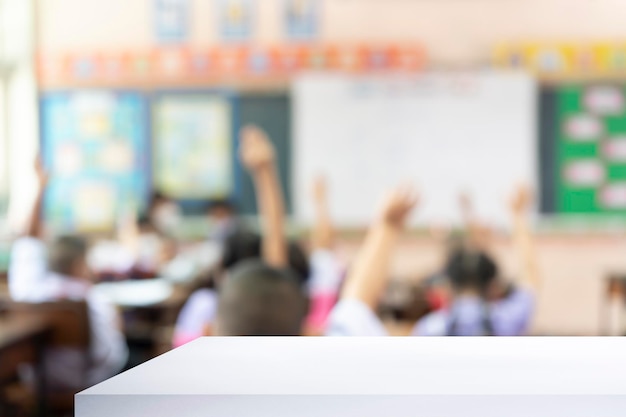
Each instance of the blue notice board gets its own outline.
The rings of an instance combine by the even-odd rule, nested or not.
[[[51,181],[46,195],[44,216],[48,225],[58,232],[95,232],[112,230],[121,215],[144,209],[150,185],[148,115],[146,100],[141,94],[133,92],[114,92],[106,90],[81,90],[68,92],[53,92],[44,94],[40,97],[42,146],[44,161],[51,174]]]

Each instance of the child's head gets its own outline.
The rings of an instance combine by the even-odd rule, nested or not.
[[[208,208],[208,216],[215,221],[219,221],[234,218],[237,214],[237,210],[235,205],[231,201],[224,199],[211,201]]]
[[[307,301],[295,276],[290,271],[273,268],[258,260],[247,260],[234,268],[221,286],[216,321],[216,334],[222,336],[299,336],[302,332],[303,324],[308,308]]]
[[[86,240],[78,236],[65,236],[57,238],[50,246],[48,253],[48,267],[51,272],[75,278],[84,279],[91,279],[91,274],[87,262],[87,256],[88,246]]]
[[[238,231],[238,232],[228,237],[224,243],[223,251],[220,266],[222,270],[228,270],[230,269],[243,260],[260,257],[261,251],[261,238],[258,234],[246,231]]]
[[[156,233],[158,232],[148,215],[141,215],[137,220],[137,225],[140,233]]]
[[[497,265],[486,253],[462,247],[458,247],[449,254],[446,266],[446,272],[455,293],[473,292],[482,295],[486,295],[496,280],[498,272]]]
[[[237,222],[237,211],[234,204],[227,200],[215,200],[210,203],[207,212],[208,217],[211,227],[210,238],[219,242],[223,242],[237,232],[238,225]]]
[[[180,214],[180,210],[177,204],[173,200],[158,192],[154,192],[150,199],[147,212],[147,217],[154,227],[163,232],[171,229],[175,227],[179,220]]]

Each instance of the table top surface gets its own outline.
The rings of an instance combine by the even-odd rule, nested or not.
[[[87,390],[79,395],[305,395],[513,395],[626,395],[626,338],[399,338],[325,338],[321,337],[267,338],[231,338],[205,337],[178,348]]]
[[[42,318],[28,317],[17,317],[9,314],[0,315],[0,350],[10,347],[23,341],[43,335],[51,329],[51,326],[49,322]]]

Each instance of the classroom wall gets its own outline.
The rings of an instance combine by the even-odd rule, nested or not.
[[[420,41],[426,45],[434,62],[441,64],[474,64],[489,60],[489,52],[495,43],[510,40],[529,40],[548,41],[553,40],[594,41],[626,39],[626,27],[622,21],[626,11],[626,3],[622,0],[322,0],[323,12],[321,40],[329,42],[359,42]],[[40,0],[39,36],[41,50],[50,53],[93,49],[108,50],[143,48],[153,46],[152,16],[152,0]],[[192,6],[192,30],[190,45],[203,46],[218,43],[215,10],[216,0],[189,0]],[[282,43],[281,0],[257,0],[258,28],[254,41],[263,44]]]

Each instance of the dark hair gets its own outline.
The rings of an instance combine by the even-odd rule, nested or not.
[[[224,243],[224,247],[220,265],[222,270],[226,270],[230,269],[243,260],[260,257],[261,249],[261,237],[257,234],[246,231],[238,231],[227,238],[227,239]]]
[[[145,214],[143,214],[139,216],[137,220],[137,224],[140,228],[144,229],[153,227],[153,224],[149,216]]]
[[[210,211],[218,209],[225,210],[235,213],[237,212],[237,207],[235,203],[228,199],[215,199],[217,200],[212,200],[208,203],[207,210]]]
[[[304,285],[308,281],[311,274],[310,266],[307,254],[306,254],[299,243],[291,240],[288,244],[288,260],[289,266],[296,276],[300,285]]]
[[[261,236],[255,233],[240,230],[229,236],[225,243],[220,266],[222,270],[228,270],[232,268],[240,262],[249,259],[261,258],[261,247],[262,241]],[[308,279],[310,275],[310,266],[306,254],[298,243],[292,241],[288,243],[288,257],[289,265],[295,274],[300,284],[304,284]]]
[[[229,277],[222,286],[220,291],[217,314],[218,331],[221,336],[297,336],[301,334],[302,327],[308,308],[308,302],[301,290],[296,277],[289,271],[273,268],[258,260],[247,260],[233,269]]]
[[[75,266],[80,262],[84,261],[86,257],[88,248],[86,240],[78,236],[63,236],[58,238],[50,245],[48,253],[48,269],[52,272],[64,275],[71,275],[74,271]]]
[[[148,198],[147,204],[146,206],[139,215],[138,221],[145,226],[153,220],[152,217],[155,209],[161,204],[165,202],[170,201],[170,199],[159,191],[153,191]]]
[[[392,280],[389,284],[378,306],[378,312],[383,317],[388,317],[392,318],[396,321],[405,321],[416,322],[432,311],[426,288],[421,284],[417,284],[413,282],[406,282],[398,280]]]
[[[469,250],[465,248],[457,248],[451,252],[448,258],[446,266],[446,273],[454,289],[459,290],[464,290],[468,289],[475,290],[483,294],[498,275],[498,268],[494,261],[485,252]]]
[[[152,208],[156,205],[163,202],[169,201],[169,198],[159,191],[154,191],[151,195],[149,201],[149,207]]]

